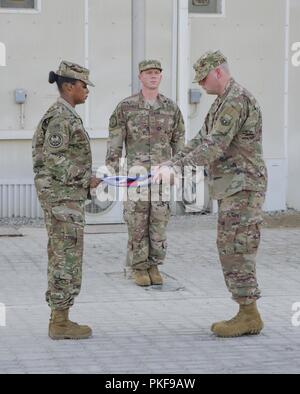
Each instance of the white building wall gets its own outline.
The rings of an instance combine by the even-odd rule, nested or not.
[[[42,114],[56,98],[57,94],[54,88],[47,82],[49,70],[56,70],[59,63],[62,58],[71,60],[80,63],[84,63],[84,9],[82,0],[43,0],[42,5],[42,12],[34,14],[22,14],[0,13],[0,38],[6,44],[7,52],[7,66],[1,69],[1,88],[0,95],[1,109],[0,130],[16,130],[20,128],[19,114],[20,110],[19,105],[14,103],[14,88],[23,88],[27,90],[28,96],[25,108],[25,129],[30,130],[34,129]]]
[[[190,58],[189,81],[191,89],[198,86],[192,83],[194,75],[192,66],[202,53],[211,49],[219,49],[227,56],[233,77],[250,91],[258,100],[261,106],[263,114],[263,136],[264,154],[269,170],[270,182],[265,209],[269,210],[280,209],[285,209],[286,189],[286,181],[285,168],[286,164],[284,126],[284,93],[285,71],[285,26],[286,6],[284,0],[254,0],[250,2],[246,0],[226,0],[225,17],[202,17],[190,15]],[[189,137],[193,136],[200,128],[203,123],[206,113],[215,97],[207,96],[204,92],[199,108],[190,106]]]
[[[31,148],[32,133],[43,113],[57,97],[56,87],[47,83],[49,70],[56,70],[61,59],[71,60],[81,64],[88,64],[96,87],[91,89],[88,105],[78,107],[91,135],[94,159],[97,164],[103,163],[105,158],[108,118],[118,102],[131,94],[131,0],[41,0],[41,13],[31,14],[0,13],[0,42],[6,43],[7,67],[0,67],[1,91],[0,89],[0,179],[32,179]],[[193,75],[192,64],[205,50],[219,48],[227,55],[233,76],[257,97],[262,107],[264,120],[264,152],[271,172],[272,198],[267,201],[272,209],[284,208],[285,198],[285,166],[286,165],[284,127],[285,35],[286,0],[226,0],[225,17],[192,17],[186,20],[190,33],[184,47],[190,55],[187,68],[178,75],[177,86],[196,87],[192,82]],[[146,0],[146,57],[161,59],[164,70],[161,91],[169,97],[175,97],[174,80],[174,61],[172,50],[177,49],[176,42],[172,41],[174,31],[173,8],[176,0]],[[300,68],[290,66],[289,101],[289,129],[288,146],[289,164],[288,205],[300,209],[300,190],[296,179],[300,169],[298,149],[299,145],[299,131],[298,88],[300,80]],[[188,106],[190,118],[187,124],[190,138],[199,130],[213,98],[204,94],[198,107]],[[300,0],[290,0],[291,7],[290,30],[290,43],[300,40],[299,18],[300,14]],[[14,103],[14,88],[25,88],[29,94],[25,107],[25,130],[20,129],[20,107]],[[187,90],[180,93],[179,99],[182,103],[187,101]],[[182,78],[187,78],[186,84],[182,83]]]
[[[172,13],[173,0],[146,0],[146,57],[150,59],[157,59],[161,61],[163,69],[163,77],[160,89],[162,93],[171,98],[172,98],[172,22],[173,24]]]
[[[297,55],[298,65],[294,66],[290,60],[289,75],[289,127],[288,150],[289,163],[288,170],[288,177],[289,181],[288,186],[288,196],[287,200],[288,206],[298,209],[300,209],[300,189],[299,185],[300,163],[300,96],[299,92],[300,82],[300,67],[299,63],[300,57],[299,48],[296,52],[298,53],[289,51],[290,59],[291,59],[293,55]],[[290,49],[295,42],[300,43],[300,27],[299,23],[300,17],[300,0],[290,0]]]
[[[1,85],[0,96],[0,179],[8,179],[17,180],[24,177],[32,179],[31,144],[32,135],[40,119],[49,106],[55,101],[58,95],[56,86],[48,84],[48,75],[51,70],[56,71],[61,60],[65,59],[84,65],[88,64],[91,71],[91,79],[97,88],[91,88],[88,104],[76,108],[82,117],[92,139],[93,158],[97,164],[102,164],[105,159],[107,129],[109,117],[117,103],[123,98],[131,94],[131,0],[42,0],[41,13],[27,14],[0,12],[0,38],[7,46],[7,66],[0,68]],[[14,102],[14,92],[15,88],[24,88],[28,94],[25,106],[25,119],[24,130],[21,130],[20,117],[20,106]]]
[[[91,77],[95,83],[96,87],[91,90],[90,99],[90,125],[92,130],[101,131],[100,135],[105,137],[106,135],[110,115],[113,111],[120,100],[131,95],[131,0],[89,0],[90,7],[89,18],[89,66],[91,70]]]

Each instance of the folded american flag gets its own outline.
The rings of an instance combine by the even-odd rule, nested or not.
[[[132,176],[105,176],[101,178],[103,182],[109,185],[119,187],[130,187],[145,186],[152,182],[151,181],[152,174],[146,174],[148,175],[130,177]]]

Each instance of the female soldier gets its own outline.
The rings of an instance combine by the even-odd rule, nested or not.
[[[87,85],[95,86],[89,81],[89,70],[70,62],[62,61],[57,72],[51,71],[49,75],[49,84],[56,82],[60,95],[56,103],[51,106],[40,122],[33,138],[33,167],[38,197],[44,212],[48,238],[48,289],[46,293],[46,300],[51,309],[51,316],[49,326],[49,336],[53,339],[83,339],[91,336],[92,330],[87,326],[79,325],[70,321],[68,315],[69,309],[74,303],[74,299],[80,292],[82,276],[83,237],[84,223],[84,204],[90,188],[98,186],[98,181],[92,177],[92,158],[89,137],[85,130],[81,119],[75,110],[75,106],[85,102],[89,92]]]

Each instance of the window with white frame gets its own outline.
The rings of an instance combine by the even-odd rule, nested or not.
[[[11,9],[35,9],[36,7],[36,0],[0,0],[0,8]]]
[[[214,15],[222,15],[224,12],[224,0],[189,0],[189,13],[193,14]]]

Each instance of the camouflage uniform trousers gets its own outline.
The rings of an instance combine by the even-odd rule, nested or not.
[[[127,260],[126,265],[134,270],[146,270],[152,265],[162,265],[165,258],[167,250],[166,230],[170,216],[170,205],[168,201],[150,201],[150,198],[145,201],[133,201],[129,199],[124,204],[124,219],[127,224],[128,230],[128,239]]]
[[[247,191],[242,191],[218,201],[219,207],[217,246],[226,284],[228,289],[232,294],[232,298],[240,304],[247,305],[260,298],[260,291],[258,287],[256,275],[256,256],[260,241],[260,231],[262,220],[262,207],[264,200],[265,194],[261,192]]]
[[[69,202],[61,202],[54,206],[44,205],[45,221],[48,234],[48,289],[46,293],[46,300],[51,309],[62,310],[69,308],[74,304],[74,299],[79,293],[81,288],[82,274],[83,241],[84,229],[84,203],[79,201]]]

